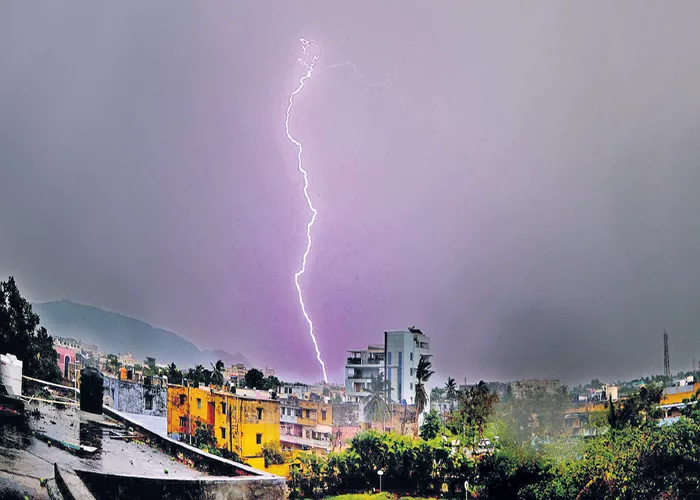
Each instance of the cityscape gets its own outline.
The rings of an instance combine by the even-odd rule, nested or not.
[[[600,2],[429,0],[334,1],[66,2],[7,0],[0,9],[0,438],[0,500],[474,500],[700,500],[700,195],[700,56],[700,2]]]
[[[554,379],[530,379],[459,384],[451,377],[426,389],[434,374],[431,358],[434,340],[416,325],[381,332],[373,345],[347,351],[344,384],[281,382],[273,367],[251,368],[240,362],[226,366],[221,360],[185,368],[158,359],[157,353],[140,361],[131,352],[107,353],[77,337],[51,337],[41,328],[23,342],[27,350],[50,355],[46,363],[25,362],[13,354],[2,354],[0,413],[3,419],[3,446],[28,454],[17,463],[31,471],[43,445],[54,449],[55,471],[40,483],[48,498],[137,498],[156,493],[166,498],[217,495],[260,495],[264,498],[296,498],[321,497],[343,491],[393,491],[418,494],[501,497],[510,486],[483,474],[509,447],[516,446],[546,455],[550,447],[608,440],[623,432],[661,432],[696,421],[700,387],[695,371],[670,374],[669,333],[663,332],[663,375],[628,381],[604,382],[597,380],[571,388]],[[14,300],[5,300],[5,317],[21,318],[28,328],[40,323],[11,278],[2,284],[3,293]],[[391,450],[398,445],[417,447],[415,460],[434,460],[422,473],[408,465],[392,465]],[[3,328],[5,345],[13,351],[23,336],[7,323]],[[139,455],[150,447],[162,470],[153,468],[153,458],[138,466]],[[626,478],[618,484],[603,481],[596,488],[630,488]],[[356,460],[358,471],[337,469],[345,460]],[[600,497],[601,492],[579,484],[580,490]],[[200,483],[203,476],[211,476],[215,483]],[[373,473],[361,472],[370,460]],[[443,459],[442,470],[434,469]]]

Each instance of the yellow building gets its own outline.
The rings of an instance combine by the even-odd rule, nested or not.
[[[660,402],[661,405],[670,405],[683,403],[684,400],[693,400],[697,392],[700,391],[700,383],[695,383],[682,386],[667,387],[663,391]]]
[[[167,431],[169,436],[186,442],[200,428],[207,429],[215,438],[217,447],[236,453],[245,460],[263,456],[262,451],[263,443],[280,441],[280,404],[278,400],[262,394],[250,396],[221,391],[205,387],[196,388],[177,385],[168,385]]]

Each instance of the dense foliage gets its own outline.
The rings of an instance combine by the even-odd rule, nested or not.
[[[369,430],[352,438],[349,450],[324,456],[304,455],[292,474],[294,496],[308,498],[346,492],[366,491],[378,486],[377,470],[383,471],[383,488],[400,494],[441,495],[447,498],[464,497],[463,483],[469,481],[469,496],[478,498],[579,499],[696,498],[700,489],[700,405],[695,394],[677,422],[660,425],[658,404],[662,389],[653,385],[638,391],[622,402],[613,404],[609,400],[607,410],[594,415],[596,433],[588,438],[566,436],[561,422],[570,405],[566,391],[531,391],[498,403],[483,383],[458,394],[458,407],[447,417],[447,426],[436,412],[428,413],[421,428],[421,439]],[[475,438],[483,435],[497,443],[492,452],[475,445]]]
[[[55,382],[61,380],[61,373],[57,363],[57,353],[53,346],[53,340],[44,327],[39,327],[40,317],[32,311],[31,305],[21,294],[13,277],[9,277],[7,281],[0,282],[0,353],[14,355],[23,362],[23,373],[34,378]]]
[[[383,471],[383,487],[389,490],[410,492],[437,493],[445,482],[453,492],[463,483],[465,477],[472,477],[474,473],[474,462],[459,454],[453,453],[447,444],[440,438],[429,441],[401,435],[370,430],[357,434],[351,441],[350,449],[325,456],[310,454],[301,456],[298,466],[293,468],[292,487],[296,497],[316,497],[346,491],[362,491],[379,486],[377,470]]]

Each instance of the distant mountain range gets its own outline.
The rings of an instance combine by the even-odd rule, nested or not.
[[[114,353],[130,352],[137,360],[142,360],[149,356],[155,357],[158,363],[168,363],[175,362],[178,367],[185,368],[201,363],[206,368],[220,359],[228,366],[233,363],[244,363],[247,367],[251,366],[249,361],[240,353],[231,354],[221,350],[200,350],[191,342],[172,332],[154,327],[140,320],[98,308],[75,303],[65,300],[32,304],[32,308],[40,317],[41,323],[51,335],[78,339],[91,344],[96,344],[102,353]]]

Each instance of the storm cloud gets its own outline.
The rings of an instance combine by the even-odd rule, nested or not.
[[[695,2],[534,2],[496,5],[490,2],[168,2],[5,3],[0,9],[0,275],[13,275],[31,300],[68,299],[117,311],[177,332],[204,348],[223,348],[276,368],[285,376],[317,380],[321,376],[297,301],[293,278],[300,262],[308,216],[293,147],[283,134],[287,98],[302,73],[299,38],[317,39],[322,51],[317,72],[296,100],[290,126],[303,145],[311,195],[319,211],[304,290],[331,379],[342,380],[345,351],[381,341],[383,330],[417,325],[432,337],[438,376],[472,380],[548,376],[570,381],[630,377],[663,371],[662,332],[669,331],[672,371],[690,369],[693,356],[700,358],[700,195],[700,65],[699,4]]]

